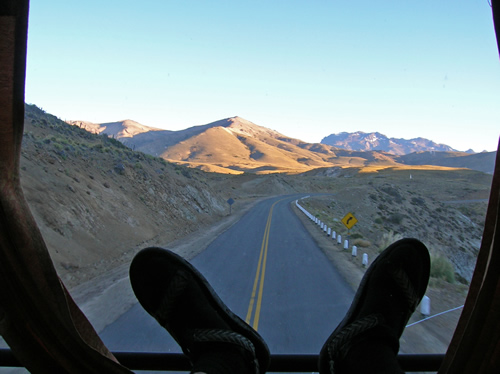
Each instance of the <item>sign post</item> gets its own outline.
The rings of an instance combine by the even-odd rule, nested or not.
[[[228,205],[229,203],[230,209],[230,216],[232,212],[232,205],[235,201],[231,198],[230,197],[227,201]]]

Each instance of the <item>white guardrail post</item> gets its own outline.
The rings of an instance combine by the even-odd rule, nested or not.
[[[420,311],[422,315],[426,317],[431,315],[431,304],[430,299],[428,296],[424,296],[421,302],[421,304]]]
[[[362,265],[365,267],[369,266],[368,265],[368,254],[364,253],[362,259]]]
[[[332,240],[337,240],[337,244],[340,245],[342,244],[342,238],[341,234],[337,234],[332,228],[327,226],[326,224],[309,212],[299,204],[298,200],[296,200],[296,206],[310,219],[320,227],[320,229],[324,231],[329,238],[331,236]],[[353,257],[357,257],[357,247],[353,245],[352,253]],[[347,238],[344,242],[344,248],[346,251],[349,247],[349,242]],[[363,256],[363,262],[366,255],[365,253]]]
[[[351,251],[352,257],[357,257],[357,246],[354,245],[352,248],[352,253]]]

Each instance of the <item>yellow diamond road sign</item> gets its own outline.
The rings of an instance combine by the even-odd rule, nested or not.
[[[343,224],[348,228],[346,229],[351,229],[358,221],[354,216],[352,213],[349,213],[341,220]]]

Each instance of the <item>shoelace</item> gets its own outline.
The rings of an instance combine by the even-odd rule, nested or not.
[[[198,343],[213,342],[229,343],[237,345],[250,353],[253,359],[252,363],[255,369],[255,373],[260,374],[259,366],[254,345],[250,340],[239,334],[229,330],[213,329],[196,329],[185,333],[192,335],[193,341]],[[182,295],[186,289],[188,284],[188,275],[182,271],[178,271],[171,279],[168,285],[163,298],[158,308],[153,315],[153,316],[159,323],[170,331],[169,326],[169,321],[178,299]]]
[[[420,298],[414,288],[406,272],[399,268],[392,272],[393,278],[398,286],[402,292],[409,307],[412,313],[414,312],[417,306],[420,301]]]
[[[198,329],[193,331],[193,337],[194,341],[199,343],[210,342],[229,343],[237,345],[249,352],[253,358],[252,362],[255,369],[255,373],[258,374],[259,372],[259,365],[256,356],[255,348],[253,344],[250,340],[239,334],[235,332],[227,330],[215,329]]]
[[[344,358],[350,347],[349,343],[353,341],[353,339],[370,329],[383,323],[383,316],[373,314],[357,320],[343,328],[328,345],[329,367],[331,374],[335,374],[335,362]],[[409,308],[409,315],[411,315],[415,310],[420,300],[419,296],[416,292],[406,272],[400,268],[398,268],[392,272],[392,276],[396,284],[400,289]]]
[[[380,324],[383,317],[378,315],[369,315],[357,320],[343,328],[328,344],[329,368],[331,374],[335,374],[335,362],[344,358],[349,350],[350,344],[353,340],[353,339],[370,329]]]
[[[172,277],[166,290],[163,298],[157,310],[152,314],[155,319],[159,322],[161,326],[168,327],[168,322],[178,299],[186,289],[187,285],[187,276],[183,271],[179,271]]]

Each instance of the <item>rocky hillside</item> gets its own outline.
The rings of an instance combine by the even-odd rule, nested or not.
[[[360,247],[360,251],[369,253],[370,258],[375,258],[379,251],[400,237],[415,237],[424,242],[430,249],[434,258],[450,264],[447,281],[455,279],[465,284],[470,282],[481,241],[491,176],[486,174],[468,170],[451,171],[447,170],[424,171],[386,170],[377,173],[347,174],[341,169],[331,176],[335,193],[329,196],[313,196],[304,200],[302,204],[330,227],[346,238],[347,230],[340,220],[348,213],[352,213],[359,220],[350,232],[353,242]]]
[[[66,283],[71,286],[123,261],[127,261],[137,246],[167,243],[214,222],[229,213],[226,200],[233,194],[230,184],[218,183],[218,175],[211,175],[211,180],[202,172],[176,165],[140,152],[134,152],[119,142],[105,135],[96,135],[74,126],[69,125],[33,106],[27,104],[21,162],[22,184],[27,199],[49,248],[56,267]]]

